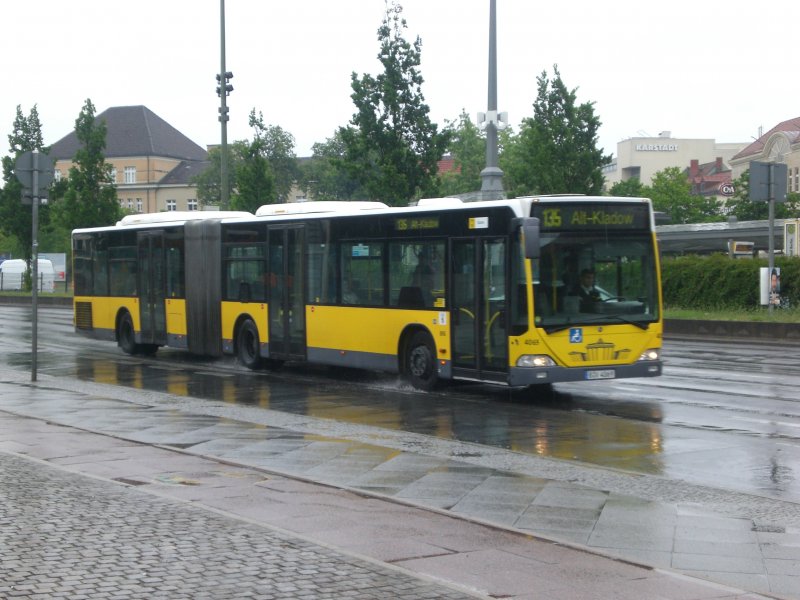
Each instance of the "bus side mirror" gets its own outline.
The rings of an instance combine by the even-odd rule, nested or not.
[[[521,224],[520,226],[524,245],[524,250],[525,258],[530,259],[535,259],[540,257],[540,235],[539,218],[520,218]]]

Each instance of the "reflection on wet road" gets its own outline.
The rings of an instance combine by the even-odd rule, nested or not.
[[[181,352],[162,349],[155,358],[126,357],[111,343],[87,340],[72,333],[71,310],[40,309],[38,369],[40,373],[283,412],[467,442],[516,452],[576,461],[797,501],[800,497],[800,405],[797,397],[800,373],[794,365],[800,346],[738,345],[730,342],[670,341],[666,344],[666,370],[662,378],[558,385],[553,396],[533,399],[528,392],[478,385],[455,385],[433,394],[406,389],[392,376],[354,371],[288,367],[278,372],[250,372],[228,359],[214,361],[198,359]],[[0,306],[0,346],[4,362],[22,370],[30,368],[28,308]]]

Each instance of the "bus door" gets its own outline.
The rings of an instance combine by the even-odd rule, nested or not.
[[[304,274],[303,265],[303,225],[271,226],[268,231],[269,241],[269,279],[270,283],[268,319],[269,327],[269,358],[281,360],[303,360],[306,355],[306,340],[305,309],[303,289]]]
[[[508,370],[508,348],[506,324],[507,301],[506,294],[506,280],[507,244],[505,239],[499,238],[452,239],[450,252],[451,262],[453,375],[466,378],[503,381]]]
[[[140,309],[141,337],[140,343],[165,345],[167,341],[165,303],[165,276],[164,231],[145,231],[138,233],[137,239],[138,277],[138,293]]]

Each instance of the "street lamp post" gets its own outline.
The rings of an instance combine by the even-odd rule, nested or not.
[[[227,106],[227,97],[233,89],[230,80],[233,76],[232,72],[226,71],[225,48],[225,0],[220,0],[220,25],[221,29],[220,38],[221,57],[220,72],[216,75],[217,83],[216,91],[220,98],[219,119],[221,126],[220,165],[220,204],[222,209],[227,209],[229,202],[229,185],[227,139],[227,123],[229,119],[229,110]]]
[[[479,115],[479,120],[483,120],[486,133],[486,166],[481,172],[482,185],[481,192],[483,199],[500,199],[505,197],[502,181],[503,173],[498,164],[498,129],[504,126],[503,120],[508,118],[505,114],[497,114],[497,59],[496,36],[496,0],[490,0],[489,64],[488,69],[488,100],[487,113]]]

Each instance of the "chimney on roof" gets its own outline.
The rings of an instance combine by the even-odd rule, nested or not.
[[[698,174],[699,170],[699,160],[697,159],[691,159],[690,164],[690,173],[689,173],[691,178],[695,178]]]
[[[717,157],[715,166],[716,172],[722,172],[723,170],[723,162],[722,157]]]

